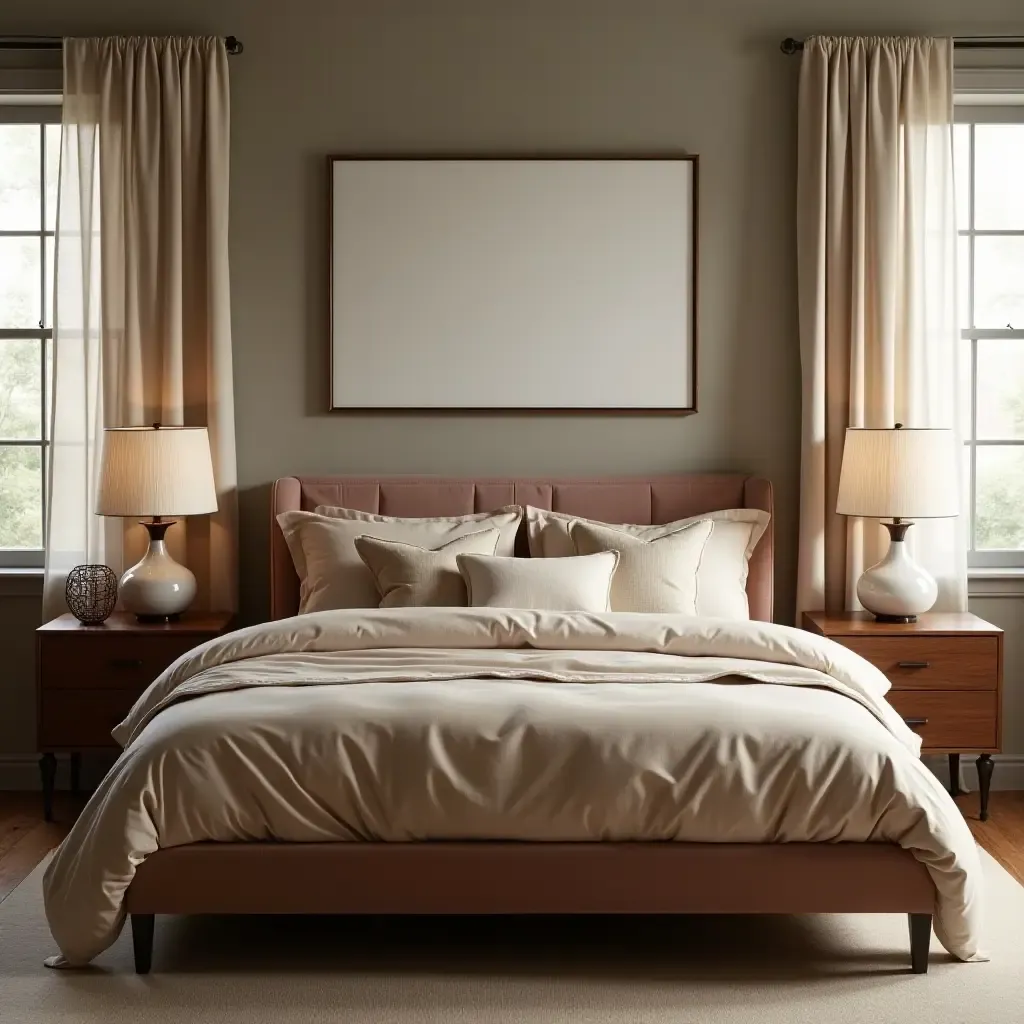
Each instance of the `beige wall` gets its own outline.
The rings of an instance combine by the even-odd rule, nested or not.
[[[819,30],[874,32],[917,30],[981,33],[1024,29],[1024,15],[1012,25],[1010,0],[854,0],[823,6],[814,0],[376,0],[281,3],[275,0],[185,0],[144,6],[130,0],[37,0],[4,8],[4,32],[68,34],[234,32],[247,50],[232,62],[232,197],[231,244],[239,478],[241,490],[243,612],[249,619],[261,615],[266,604],[268,483],[281,474],[318,472],[513,473],[638,473],[685,470],[741,470],[770,476],[777,486],[778,613],[792,615],[800,386],[794,269],[795,107],[798,61],[778,53],[779,38]],[[685,418],[537,417],[350,417],[326,414],[326,154],[348,150],[637,150],[678,148],[700,153],[699,415]],[[0,751],[32,751],[30,648],[24,634],[32,617],[23,599],[0,602],[0,621],[18,651],[6,668],[0,728]]]

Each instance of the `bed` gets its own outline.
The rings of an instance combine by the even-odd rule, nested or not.
[[[317,913],[344,914],[689,914],[900,913],[908,915],[911,971],[925,973],[937,893],[934,864],[957,862],[957,919],[976,915],[970,833],[955,812],[940,826],[953,836],[940,842],[930,871],[912,851],[892,841],[766,842],[567,841],[444,840],[336,842],[252,841],[186,842],[163,846],[139,858],[118,913],[130,916],[137,972],[150,971],[156,914]],[[724,508],[773,509],[770,482],[740,475],[690,475],[647,479],[535,480],[331,477],[280,479],[272,491],[270,563],[272,619],[280,621],[278,635],[293,634],[307,616],[291,619],[298,606],[299,582],[275,517],[278,512],[333,504],[394,516],[440,516],[486,511],[517,502],[608,522],[663,523]],[[750,560],[747,593],[753,625],[744,624],[736,643],[772,617],[773,551],[771,524]],[[924,801],[932,815],[946,816],[948,798],[938,783]],[[907,835],[918,835],[923,813],[915,808],[905,827]],[[960,939],[960,959],[975,959],[975,939]],[[783,635],[781,645],[804,643],[792,629]],[[705,634],[729,634],[729,624],[709,625]],[[636,650],[646,650],[643,636],[633,642]]]

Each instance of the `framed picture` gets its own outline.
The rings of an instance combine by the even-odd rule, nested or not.
[[[345,411],[575,412],[681,414],[696,412],[698,158],[694,156],[330,156],[330,408]]]

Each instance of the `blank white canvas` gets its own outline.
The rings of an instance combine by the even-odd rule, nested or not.
[[[341,159],[333,162],[332,317],[333,408],[531,408],[684,409],[693,406],[693,163],[687,160]]]

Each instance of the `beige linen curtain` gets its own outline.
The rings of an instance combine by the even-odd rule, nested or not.
[[[65,39],[64,48],[64,97],[56,243],[53,366],[44,609],[47,618],[64,610],[63,590],[68,570],[79,562],[106,563],[118,573],[142,555],[146,536],[139,527],[94,515],[103,426],[163,424],[208,425],[220,511],[179,523],[167,536],[170,548],[198,577],[197,609],[236,609],[236,485],[228,260],[229,102],[227,55],[221,38],[130,38]]]
[[[798,181],[798,283],[803,396],[801,497],[797,609],[858,609],[854,590],[860,574],[884,554],[887,536],[875,520],[847,519],[834,513],[846,427],[957,427],[956,231],[954,222],[952,40],[942,39],[814,37],[805,43],[800,74]],[[907,536],[915,556],[938,580],[937,609],[960,610],[966,607],[966,532],[960,519],[919,521]]]

